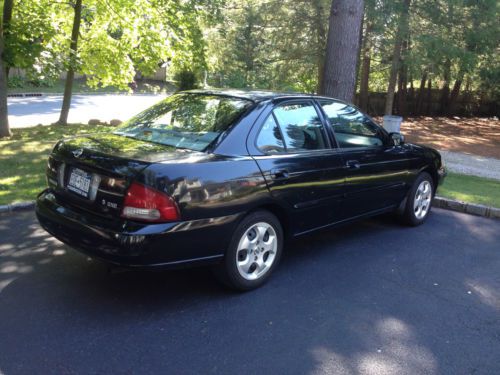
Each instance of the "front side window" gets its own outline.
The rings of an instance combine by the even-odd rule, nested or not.
[[[361,147],[371,147],[382,146],[384,143],[384,135],[380,128],[376,125],[366,116],[356,109],[344,103],[332,101],[324,101],[321,105],[333,128],[335,133],[335,137],[340,146],[344,148]]]
[[[264,152],[268,152],[263,147],[264,139],[270,139],[285,150],[290,152],[325,149],[329,148],[326,138],[325,130],[316,110],[311,102],[305,102],[303,103],[290,103],[282,105],[274,109],[273,113],[267,119],[257,139],[257,146]]]
[[[114,133],[119,135],[181,148],[199,151],[203,151],[237,120],[252,103],[248,100],[214,95],[192,94],[179,94],[171,96],[134,117],[118,128]]]

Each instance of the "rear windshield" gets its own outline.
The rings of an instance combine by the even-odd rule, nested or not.
[[[115,134],[190,150],[203,151],[223,132],[242,115],[242,114],[252,103],[251,101],[237,98],[198,94],[178,94],[170,97],[144,111],[116,129]]]

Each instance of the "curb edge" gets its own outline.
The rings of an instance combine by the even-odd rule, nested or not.
[[[456,200],[454,200],[442,197],[436,196],[433,201],[433,206],[439,208],[445,209],[477,216],[500,219],[500,208],[478,204],[468,203]]]
[[[8,213],[17,211],[28,210],[34,209],[35,205],[35,201],[23,201],[25,202],[20,202],[4,205],[0,205],[0,214],[3,213]]]

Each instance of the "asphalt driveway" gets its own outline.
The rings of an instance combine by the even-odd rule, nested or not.
[[[76,94],[72,96],[71,107],[68,119],[69,123],[86,123],[91,119],[97,119],[108,122],[113,119],[119,119],[123,121],[128,119],[162,99],[166,95],[142,94],[133,95],[115,94]],[[38,125],[36,124],[50,125],[58,120],[62,104],[63,95],[46,95],[39,97],[17,98],[8,98],[9,123],[12,128],[19,128]]]
[[[306,374],[325,373],[500,374],[500,221],[434,209],[427,223],[419,228],[403,228],[388,216],[309,236],[288,247],[283,262],[272,279],[264,288],[245,294],[236,294],[223,289],[212,279],[208,270],[198,269],[167,272],[109,271],[105,266],[67,248],[41,230],[31,212],[0,216],[0,374],[106,374],[110,373],[143,374]]]

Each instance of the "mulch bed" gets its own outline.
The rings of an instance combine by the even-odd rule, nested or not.
[[[500,159],[500,121],[496,118],[462,118],[454,117],[450,118],[442,117],[410,117],[404,119],[401,130],[408,142],[424,144],[442,150],[452,151]]]

